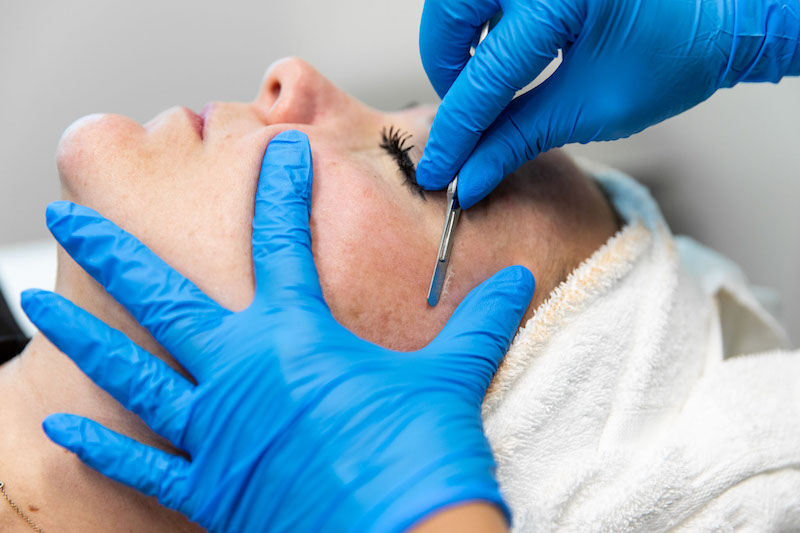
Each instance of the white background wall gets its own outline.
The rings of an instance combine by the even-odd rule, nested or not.
[[[301,55],[349,93],[376,107],[394,109],[413,101],[432,102],[437,99],[428,85],[417,52],[417,30],[423,0],[275,0],[218,2],[143,0],[132,2],[102,0],[0,1],[0,246],[46,237],[43,214],[45,203],[59,197],[53,154],[60,134],[74,119],[91,112],[117,112],[143,122],[169,106],[180,104],[198,110],[209,100],[251,100],[265,68],[274,60],[287,55]],[[800,338],[800,94],[800,80],[792,79],[777,85],[746,85],[720,93],[694,110],[628,140],[575,147],[571,150],[617,166],[652,186],[675,230],[690,234],[738,261],[754,283],[775,287],[784,298],[782,317],[796,340]]]

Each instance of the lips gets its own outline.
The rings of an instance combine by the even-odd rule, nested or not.
[[[199,114],[199,116],[202,122],[201,134],[201,138],[205,137],[206,128],[211,113],[214,107],[213,101],[205,105]]]
[[[199,114],[186,107],[183,108],[202,141],[205,137],[207,122],[214,106],[214,103],[208,103],[203,108]]]
[[[190,109],[183,107],[182,109],[186,114],[195,130],[196,130],[201,140],[203,139],[205,126],[205,119],[203,115],[196,113]]]

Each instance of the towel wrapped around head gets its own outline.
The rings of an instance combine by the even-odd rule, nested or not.
[[[498,462],[498,480],[514,514],[513,531],[796,531],[800,522],[800,352],[788,352],[788,339],[775,320],[760,306],[736,265],[687,238],[674,238],[647,189],[621,173],[584,164],[602,187],[626,225],[564,281],[519,332],[487,393],[483,407],[484,426]]]

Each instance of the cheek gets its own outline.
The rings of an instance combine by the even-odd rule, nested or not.
[[[151,141],[145,136],[143,128],[124,117],[104,115],[83,118],[65,132],[58,148],[58,166],[62,181],[64,198],[94,209],[139,239],[161,258],[196,284],[211,297],[227,308],[237,310],[246,307],[252,299],[253,281],[250,241],[253,201],[260,157],[250,144],[238,144],[205,155],[177,139],[161,137]]]
[[[365,172],[336,173],[334,165],[334,172],[315,180],[311,222],[314,254],[325,298],[337,320],[360,337],[393,349],[408,350],[420,348],[435,336],[453,310],[443,305],[431,309],[425,302],[438,240],[430,226],[430,206],[421,205],[403,190],[393,191],[381,176],[371,176]]]

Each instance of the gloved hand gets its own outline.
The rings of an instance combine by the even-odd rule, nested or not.
[[[627,137],[703,102],[719,88],[730,87],[741,81],[778,81],[784,75],[800,75],[800,1],[790,0],[426,0],[422,16],[419,43],[424,69],[442,100],[416,174],[418,183],[428,189],[442,189],[459,173],[458,193],[462,207],[469,208],[493,190],[506,175],[542,152],[573,142],[583,143]],[[562,49],[564,60],[554,74],[542,84],[512,102],[515,93],[532,81]],[[503,17],[469,60],[469,48],[481,26],[502,8]]]
[[[42,424],[49,437],[104,474],[154,497],[213,532],[276,531],[400,531],[442,506],[477,498],[504,506],[493,473],[493,457],[482,430],[480,407],[484,393],[531,299],[534,280],[527,269],[509,266],[471,292],[436,339],[418,352],[394,352],[362,340],[336,322],[323,299],[312,255],[308,222],[312,184],[310,147],[304,134],[289,130],[272,139],[264,157],[256,199],[252,241],[256,281],[256,298],[246,310],[234,313],[222,308],[133,237],[90,209],[67,202],[52,203],[47,210],[48,227],[64,249],[145,327],[196,378],[197,386],[116,331],[60,296],[41,290],[23,294],[23,308],[37,327],[99,385],[189,456],[190,460],[148,447],[84,418],[60,413],[49,417]]]

